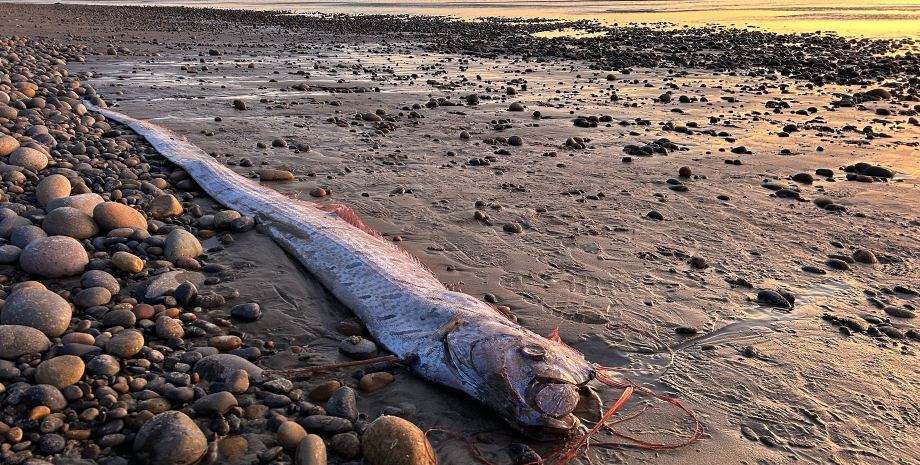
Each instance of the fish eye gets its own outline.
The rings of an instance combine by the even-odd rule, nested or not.
[[[539,361],[544,360],[546,356],[546,352],[545,348],[539,345],[534,344],[521,347],[521,352],[526,356],[533,360]]]

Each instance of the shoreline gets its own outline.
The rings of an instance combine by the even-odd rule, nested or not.
[[[15,27],[8,33],[73,42],[60,86],[72,79],[117,110],[171,128],[243,175],[257,178],[267,168],[293,179],[264,183],[301,199],[350,205],[364,221],[417,256],[445,283],[462,282],[464,291],[509,308],[524,326],[542,335],[558,326],[562,339],[597,363],[636,368],[631,379],[681,401],[704,419],[708,435],[695,445],[656,456],[663,463],[707,463],[727,452],[753,460],[884,461],[914,457],[911,395],[917,336],[911,283],[916,283],[918,137],[917,56],[884,57],[894,42],[704,29],[681,33],[619,27],[611,37],[535,40],[528,35],[544,26],[445,22],[438,18],[338,17],[297,21],[260,12],[42,5],[42,14],[68,20],[64,29],[44,30],[48,20],[0,3]],[[221,229],[212,216],[221,210],[133,136],[117,126],[57,137],[80,126],[35,113],[24,96],[21,122],[3,124],[24,143],[41,145],[59,165],[5,180],[5,193],[32,207],[36,183],[58,170],[109,199],[116,195],[142,210],[161,194],[175,193],[182,213],[146,228],[153,239],[88,237],[91,259],[117,279],[120,290],[95,310],[78,308],[64,338],[85,340],[109,355],[107,314],[137,309],[139,286],[183,265],[200,267],[199,292],[214,296],[213,308],[181,305],[174,292],[151,301],[190,336],[170,342],[165,325],[134,316],[146,348],[111,376],[82,377],[74,384],[116,399],[111,405],[70,397],[60,412],[103,412],[91,421],[59,414],[87,439],[23,423],[29,453],[39,456],[42,436],[58,435],[74,457],[88,450],[111,462],[128,459],[146,407],[164,403],[194,419],[219,461],[248,463],[277,452],[276,462],[291,463],[297,448],[276,446],[329,404],[307,398],[336,380],[355,389],[357,411],[347,438],[319,430],[331,463],[354,463],[364,426],[384,412],[397,413],[424,430],[437,427],[467,436],[505,426],[473,400],[424,382],[395,367],[336,372],[304,380],[266,385],[250,372],[251,389],[233,393],[236,406],[218,415],[194,405],[215,392],[191,382],[198,371],[185,345],[204,346],[216,335],[268,370],[347,361],[338,351],[351,315],[262,233]],[[163,259],[166,238],[156,228],[188,230],[204,247],[196,262]],[[55,356],[59,347],[15,366],[21,373],[3,380],[8,427],[21,422],[25,403],[9,404],[15,382],[33,382],[25,365]],[[634,424],[662,442],[680,423],[671,412],[654,406]],[[609,329],[624,324],[647,331],[676,351],[673,366],[665,373],[643,372],[641,368],[666,363],[659,343],[634,333]],[[141,275],[117,271],[106,261],[131,241],[130,252],[144,257]],[[432,438],[440,463],[466,463],[463,442]],[[73,278],[40,280],[72,302],[89,286]],[[609,462],[648,459],[645,450],[598,449],[592,459]],[[366,393],[358,380],[376,370],[392,375],[395,382]],[[231,316],[231,308],[256,301],[262,317],[250,323]],[[113,418],[122,422],[121,443],[99,448]],[[5,269],[4,293],[29,276],[14,264]],[[49,211],[15,214],[44,229]],[[495,460],[510,464],[503,441],[486,447]],[[38,92],[56,89],[44,102],[68,102],[64,88],[36,86]],[[75,142],[88,137],[97,153],[76,154]],[[32,126],[48,126],[55,140],[35,134],[24,138]],[[798,296],[794,307],[772,299],[781,292]],[[135,389],[131,376],[157,384],[156,389]],[[541,454],[552,446],[523,440]],[[606,401],[618,391],[598,389]]]

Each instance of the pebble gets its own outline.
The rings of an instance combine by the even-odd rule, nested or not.
[[[860,249],[853,253],[852,258],[857,262],[867,264],[877,264],[878,262],[877,258],[871,251]]]
[[[106,287],[89,287],[79,292],[73,299],[74,304],[79,308],[86,308],[105,305],[112,299],[112,294]]]
[[[0,315],[0,322],[4,325],[19,325],[31,327],[37,329],[49,337],[59,337],[68,329],[72,315],[72,311],[69,303],[59,295],[46,289],[28,287],[19,289],[11,294],[4,303]]]
[[[89,362],[86,363],[86,372],[94,375],[107,376],[115,376],[120,371],[121,367],[119,360],[111,355],[104,354],[94,356]]]
[[[135,274],[133,273],[138,273],[144,269],[144,261],[139,257],[131,253],[123,251],[118,251],[113,254],[111,258],[114,266],[118,269],[125,272]]]
[[[395,378],[392,374],[385,372],[376,372],[363,375],[359,382],[359,389],[364,392],[372,392],[396,381]]]
[[[27,326],[8,324],[3,324],[0,328],[0,359],[13,360],[18,358],[23,355],[31,353],[43,353],[52,347],[52,343],[45,334],[37,329]]]
[[[35,193],[37,202],[43,207],[47,206],[52,200],[69,196],[72,188],[70,180],[64,176],[59,174],[53,174],[42,179],[36,187]]]
[[[72,207],[60,207],[48,213],[42,223],[42,228],[49,236],[68,236],[77,239],[84,239],[95,236],[99,233],[99,228],[92,217],[81,211]]]
[[[195,236],[189,232],[182,229],[177,229],[170,232],[167,237],[164,252],[164,257],[171,262],[175,262],[181,258],[195,258],[201,255],[203,251],[201,244]]]
[[[104,202],[101,196],[95,193],[85,193],[54,199],[49,202],[45,208],[47,212],[63,207],[73,207],[93,217],[96,206]],[[147,229],[145,224],[144,229]]]
[[[219,382],[224,383],[228,378],[239,370],[243,370],[247,372],[251,381],[255,383],[262,383],[265,379],[262,373],[262,369],[242,358],[231,354],[215,354],[206,356],[194,364],[194,372],[199,375],[202,380],[210,382]]]
[[[339,381],[335,380],[327,381],[314,388],[309,392],[308,397],[315,402],[327,402],[332,396],[342,385]]]
[[[292,172],[284,170],[272,169],[264,169],[259,172],[260,181],[266,182],[273,181],[291,181],[295,178]]]
[[[768,305],[784,308],[791,308],[791,304],[783,295],[778,292],[770,290],[760,290],[757,296],[757,300]]]
[[[63,355],[43,361],[36,367],[35,374],[35,381],[40,384],[47,384],[59,389],[75,384],[82,378],[85,368],[85,364],[79,357],[70,355]]]
[[[326,409],[328,415],[347,419],[353,423],[358,419],[357,394],[354,389],[347,386],[342,386],[337,390],[327,402]]]
[[[260,307],[258,303],[246,303],[237,305],[232,308],[230,313],[232,317],[238,318],[247,321],[254,321],[259,319],[262,315]]]
[[[105,343],[105,350],[110,354],[123,358],[130,358],[137,354],[144,346],[144,339],[143,334],[136,330],[124,330],[116,334]]]
[[[215,336],[209,339],[208,346],[216,348],[220,351],[224,352],[240,348],[242,344],[242,341],[239,337],[231,335],[226,335],[222,336]]]
[[[375,343],[359,336],[350,336],[341,342],[338,349],[340,353],[356,360],[366,360],[377,357],[379,352]]]
[[[16,228],[11,231],[10,239],[10,243],[20,249],[23,249],[29,245],[33,241],[41,238],[48,237],[48,234],[43,231],[40,227],[32,225],[25,225]]]
[[[2,135],[0,138],[0,157],[6,157],[10,155],[13,151],[20,147],[19,141],[15,138],[11,136],[7,135]]]
[[[167,315],[162,315],[156,319],[155,330],[158,337],[165,339],[176,338],[184,338],[185,332],[181,322]]]
[[[17,263],[20,259],[21,255],[21,248],[14,245],[4,245],[0,247],[0,263],[5,264],[13,264]]]
[[[137,433],[133,445],[134,454],[140,462],[152,465],[190,465],[195,463],[206,453],[208,446],[208,442],[203,432],[187,415],[178,411],[168,411],[158,414],[144,424]]]
[[[352,422],[343,418],[325,415],[313,415],[301,419],[300,424],[306,431],[311,433],[332,435],[352,431],[353,427]]]
[[[526,110],[525,109],[524,105],[518,102],[514,102],[509,105],[509,111],[517,112],[522,111]]]
[[[506,232],[512,233],[516,233],[518,234],[523,233],[523,227],[518,223],[508,223],[504,225],[503,226],[503,230]]]
[[[222,415],[227,413],[231,409],[239,404],[232,393],[226,391],[222,391],[206,395],[195,401],[192,407],[195,412],[201,415],[214,415],[218,414]]]
[[[63,236],[53,236],[34,240],[22,252],[20,258],[20,265],[26,273],[49,278],[60,278],[81,274],[89,263],[88,255],[82,245],[74,238]]]
[[[92,216],[101,229],[105,231],[121,228],[133,227],[145,230],[147,229],[147,220],[141,213],[127,205],[115,202],[104,202],[98,204],[94,207]]]
[[[646,216],[651,219],[654,220],[663,220],[664,218],[662,214],[656,211],[649,211]]]
[[[284,421],[278,428],[276,432],[276,441],[278,445],[284,448],[291,448],[299,446],[301,442],[307,435],[307,433],[301,425],[293,421]]]
[[[908,319],[912,319],[916,317],[916,313],[915,312],[902,307],[887,306],[883,309],[887,314],[894,317]]]
[[[166,194],[155,197],[148,205],[146,210],[150,217],[154,219],[175,218],[181,216],[183,212],[183,208],[181,204],[173,195]]]
[[[49,160],[47,155],[41,151],[28,147],[19,147],[9,154],[9,162],[11,165],[15,165],[35,171],[42,171],[48,164]]]
[[[308,434],[302,438],[297,448],[294,463],[296,465],[327,465],[327,456],[326,447],[321,437],[314,434]]]
[[[28,388],[22,395],[20,402],[30,409],[39,406],[43,406],[47,407],[53,412],[60,411],[67,407],[67,402],[59,389],[51,385],[45,384],[37,384]]]
[[[401,418],[392,416],[381,416],[372,422],[362,436],[362,449],[365,459],[372,465],[416,465],[434,463],[429,458],[429,451],[433,450],[430,444],[421,430],[410,422]]]
[[[331,447],[335,453],[347,459],[354,459],[359,457],[361,453],[361,443],[358,435],[354,432],[348,432],[335,435],[331,438]]]

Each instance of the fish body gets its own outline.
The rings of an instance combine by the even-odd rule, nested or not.
[[[489,406],[515,428],[538,439],[554,439],[571,435],[579,428],[579,421],[572,413],[579,399],[579,392],[595,375],[595,369],[580,353],[557,340],[546,339],[503,317],[496,309],[466,294],[450,291],[413,256],[365,228],[348,208],[320,209],[316,204],[295,200],[234,173],[180,135],[151,123],[86,103],[87,108],[125,124],[147,139],[164,157],[185,169],[206,192],[226,207],[259,218],[268,234],[362,320],[375,341],[405,361],[411,371],[425,379],[462,391]]]

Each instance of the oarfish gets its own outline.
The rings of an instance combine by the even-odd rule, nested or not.
[[[376,342],[402,359],[412,372],[430,381],[460,390],[490,407],[516,429],[540,440],[569,436],[579,428],[579,419],[572,413],[580,399],[581,388],[596,376],[595,368],[580,353],[555,339],[544,338],[513,322],[492,307],[470,295],[449,290],[414,257],[364,226],[348,207],[319,208],[314,204],[292,199],[234,173],[180,135],[159,126],[86,103],[87,108],[131,127],[170,161],[182,167],[211,196],[226,207],[258,218],[268,234],[361,319]]]

